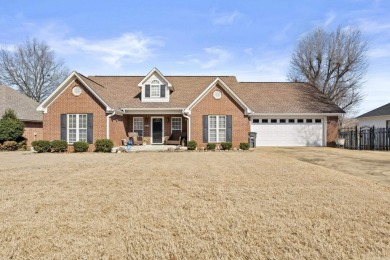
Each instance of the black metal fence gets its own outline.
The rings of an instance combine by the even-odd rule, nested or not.
[[[349,149],[372,150],[385,150],[390,151],[390,128],[377,128],[373,127],[365,127],[357,128],[359,127],[351,128],[339,128],[339,140],[340,138],[344,139],[344,147]]]

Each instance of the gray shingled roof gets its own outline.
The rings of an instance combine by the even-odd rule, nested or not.
[[[379,116],[390,115],[390,103],[387,104],[380,107],[370,111],[357,117],[358,118],[368,117]]]
[[[0,117],[3,115],[6,109],[13,109],[17,114],[18,118],[24,121],[42,121],[43,117],[41,112],[37,112],[36,109],[38,107],[39,103],[33,100],[25,95],[20,93],[13,89],[3,85],[0,85]]]
[[[258,82],[250,83],[238,82],[235,76],[165,76],[168,81],[173,84],[174,90],[170,96],[170,102],[141,102],[140,95],[140,89],[137,84],[141,82],[144,76],[92,76],[86,77],[80,74],[78,74],[110,107],[118,109],[125,108],[184,108],[188,106],[218,77],[224,81],[241,99],[248,106],[256,113],[344,113],[344,111],[314,87],[304,83],[283,82],[281,83],[262,83]]]

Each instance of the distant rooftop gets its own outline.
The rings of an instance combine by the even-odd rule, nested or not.
[[[43,119],[42,113],[36,111],[37,106],[38,108],[39,103],[30,98],[23,94],[9,87],[0,84],[0,118],[7,109],[13,109],[16,113],[19,119],[23,121],[34,121],[41,122]]]

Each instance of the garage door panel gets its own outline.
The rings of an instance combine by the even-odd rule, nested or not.
[[[323,146],[323,128],[322,124],[251,124],[251,131],[257,132],[257,136],[256,145],[259,146]]]

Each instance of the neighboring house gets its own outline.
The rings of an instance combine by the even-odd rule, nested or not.
[[[43,137],[42,131],[43,123],[43,118],[42,113],[37,112],[36,109],[40,104],[23,94],[13,89],[3,85],[0,85],[0,118],[7,109],[13,109],[16,113],[19,119],[24,123],[25,127],[24,136],[27,140],[27,145],[30,146],[32,141],[42,139]]]
[[[338,117],[345,112],[333,103],[315,88],[305,83],[272,83],[238,82],[234,76],[165,76],[154,67],[146,76],[85,76],[75,71],[36,109],[43,112],[44,124],[44,140],[62,139],[71,144],[76,141],[83,140],[93,144],[96,139],[110,138],[119,146],[122,138],[126,137],[128,132],[137,132],[148,139],[150,144],[163,144],[168,136],[175,130],[186,132],[188,140],[195,140],[200,148],[208,143],[232,142],[234,147],[239,147],[240,142],[248,142],[248,131],[257,132],[257,146],[324,146],[333,144],[337,135]]]
[[[368,112],[357,117],[359,121],[359,127],[368,126],[372,127],[373,126],[377,128],[386,128],[384,127],[390,128],[390,103],[389,103],[385,105]]]

